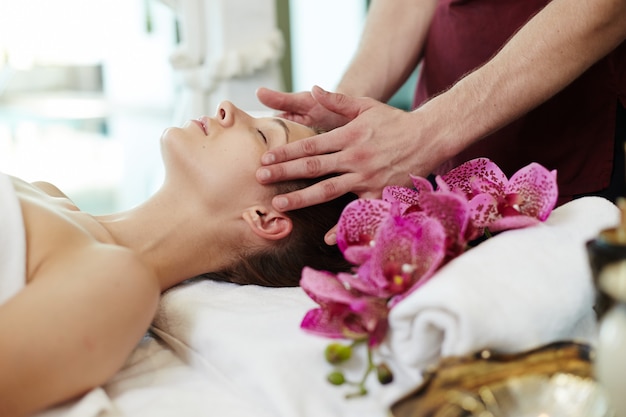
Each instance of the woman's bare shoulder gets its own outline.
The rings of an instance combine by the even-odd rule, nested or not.
[[[67,209],[62,201],[49,201],[36,198],[27,198],[22,200],[22,210],[27,239],[27,282],[43,279],[55,281],[63,285],[70,282],[72,277],[87,281],[93,281],[99,279],[110,279],[112,283],[121,276],[129,277],[148,286],[157,281],[152,271],[137,253],[126,247],[116,244],[93,217],[79,211]]]
[[[66,194],[61,191],[58,187],[51,183],[44,181],[39,181],[29,182],[22,179],[14,176],[9,176],[17,193],[20,194],[30,194],[34,192],[42,192],[47,195],[53,197],[57,197],[68,198]]]
[[[133,250],[120,246],[95,242],[90,244],[69,246],[57,252],[50,258],[42,262],[24,291],[28,291],[30,286],[54,288],[56,293],[60,292],[73,294],[74,302],[83,305],[86,312],[94,308],[102,313],[113,314],[110,309],[114,308],[133,309],[139,318],[144,315],[143,310],[154,312],[161,292],[160,284],[154,270],[149,267]]]
[[[124,247],[97,242],[65,245],[40,264],[35,278],[0,310],[0,333],[12,332],[12,337],[0,341],[0,361],[3,371],[0,375],[0,392],[15,392],[14,396],[0,395],[0,408],[30,413],[71,398],[94,386],[102,384],[120,368],[137,342],[147,329],[157,307],[160,292],[154,274],[136,254]],[[40,346],[44,348],[21,353],[24,361],[2,361],[22,346]],[[56,384],[37,384],[42,381],[60,381]],[[28,396],[23,395],[23,386],[29,386]]]
[[[38,181],[30,183],[35,187],[40,190],[53,197],[68,198],[66,194],[61,191],[57,186],[48,182],[42,181]]]

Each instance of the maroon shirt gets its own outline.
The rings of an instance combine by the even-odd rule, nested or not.
[[[592,67],[563,91],[516,121],[471,146],[440,167],[437,173],[442,173],[463,162],[478,157],[487,157],[497,163],[508,177],[530,162],[537,162],[550,169],[556,169],[561,202],[569,200],[572,196],[595,192],[608,186],[612,173],[617,101],[621,97],[624,104],[626,95],[626,47],[623,43],[616,51]],[[441,0],[436,10],[425,46],[423,64],[414,99],[416,107],[434,95],[448,88],[466,73],[479,66],[493,56],[515,31],[546,4],[547,0]],[[450,113],[450,119],[454,120],[455,115]]]

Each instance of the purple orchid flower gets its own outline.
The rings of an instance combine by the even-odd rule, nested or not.
[[[352,273],[332,273],[306,268],[302,271],[301,288],[320,306],[307,312],[301,324],[302,329],[324,337],[367,341],[369,351],[380,344],[388,331],[388,315],[391,308],[434,276],[438,268],[467,249],[467,242],[478,237],[487,229],[493,232],[529,226],[546,219],[556,204],[557,196],[556,171],[549,171],[540,165],[533,163],[521,169],[508,179],[496,164],[485,158],[479,158],[461,165],[448,173],[436,178],[437,190],[426,178],[411,176],[414,189],[392,185],[383,190],[382,199],[372,200],[359,199],[349,204],[344,210],[339,220],[337,230],[337,243],[345,258],[355,265]],[[372,369],[371,361],[363,381]]]
[[[308,311],[301,323],[301,328],[312,333],[329,338],[339,338],[356,340],[367,339],[370,346],[376,346],[381,343],[388,329],[388,323],[387,319],[388,311],[386,300],[361,293],[344,284],[338,277],[330,273],[305,267],[302,273],[301,286],[313,301],[318,303],[320,307]],[[344,282],[348,274],[338,274],[339,276],[344,275]]]
[[[388,186],[383,191],[383,200],[398,204],[402,213],[422,212],[430,217],[437,219],[443,225],[446,235],[446,256],[448,260],[460,254],[465,250],[467,241],[471,240],[479,236],[480,232],[472,226],[468,201],[461,194],[445,189],[433,190],[431,183],[423,177],[411,176],[415,189],[397,186]]]
[[[417,212],[404,216],[390,216],[378,233],[370,258],[359,267],[357,275],[359,279],[369,282],[367,293],[382,298],[388,298],[399,294],[406,293],[424,283],[431,277],[441,264],[445,256],[445,231],[440,222],[422,213]]]
[[[428,211],[410,210],[417,196],[410,194],[413,190],[396,187],[387,189],[386,193],[394,192],[405,193],[406,199],[399,198],[392,201],[378,200],[356,200],[346,207],[339,221],[337,235],[338,245],[348,260],[359,266],[357,276],[347,283],[367,294],[382,297],[389,297],[406,291],[418,282],[424,282],[430,277],[443,261],[447,252],[447,231],[438,217],[428,215],[438,200],[429,196],[433,193],[425,193],[423,200]],[[454,202],[462,201],[458,196],[450,194]],[[458,229],[449,222],[452,229],[458,237]],[[468,223],[466,215],[459,223]],[[449,204],[445,196],[442,204]],[[447,210],[442,207],[443,214]]]
[[[556,178],[556,171],[549,171],[541,165],[534,163],[529,164],[518,171],[508,180],[498,166],[486,158],[478,158],[465,163],[436,179],[439,189],[456,192],[464,196],[469,202],[472,223],[476,228],[481,229],[487,228],[493,232],[530,226],[546,219],[556,204],[558,193]]]

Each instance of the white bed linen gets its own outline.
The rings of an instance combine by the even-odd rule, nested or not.
[[[355,388],[338,388],[330,385],[324,378],[331,368],[324,360],[323,351],[330,341],[301,332],[299,323],[307,310],[315,306],[300,288],[271,289],[254,286],[241,286],[205,281],[200,281],[172,290],[165,295],[155,325],[159,335],[165,335],[171,345],[178,345],[180,354],[196,369],[201,369],[207,377],[222,387],[232,387],[232,391],[245,404],[253,407],[255,416],[289,417],[348,416],[385,416],[389,396],[398,390],[398,384],[382,391],[376,381],[371,380],[370,393],[367,397],[345,401],[343,394]],[[231,416],[226,409],[221,416]],[[364,359],[362,350],[357,358]]]
[[[442,269],[431,282],[396,306],[390,317],[392,331],[384,347],[397,378],[392,384],[382,387],[371,377],[368,397],[352,400],[342,398],[347,388],[331,386],[323,379],[332,367],[325,363],[322,353],[328,340],[301,332],[299,324],[306,311],[316,305],[298,288],[272,289],[206,281],[189,282],[168,291],[163,297],[153,330],[163,341],[146,337],[119,375],[102,389],[107,398],[98,417],[138,416],[301,417],[339,416],[384,417],[389,404],[420,382],[420,369],[446,354],[464,354],[485,348],[515,350],[563,339],[595,339],[595,326],[591,304],[593,299],[590,274],[584,251],[584,242],[603,228],[615,225],[618,220],[618,208],[602,198],[585,198],[556,209],[546,224],[522,230],[505,232],[474,248]]]

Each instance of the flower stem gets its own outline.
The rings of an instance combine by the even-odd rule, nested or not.
[[[346,399],[367,395],[367,390],[365,384],[370,373],[376,368],[374,364],[373,359],[372,351],[369,345],[367,345],[367,367],[362,378],[358,383],[351,383],[358,387],[358,391],[351,393],[346,394]],[[353,345],[354,346],[363,341],[355,341]]]

